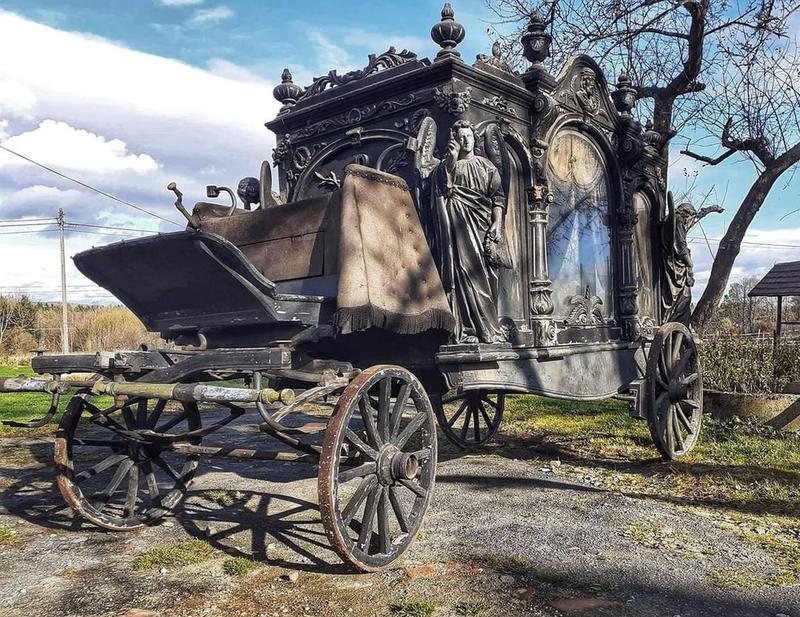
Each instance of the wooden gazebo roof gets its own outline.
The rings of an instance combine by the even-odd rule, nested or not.
[[[777,297],[778,296],[800,296],[800,261],[776,263],[771,270],[755,285],[748,295],[752,297],[759,296]]]

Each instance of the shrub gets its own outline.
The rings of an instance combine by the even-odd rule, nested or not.
[[[786,340],[781,342],[776,366],[773,356],[771,337],[706,337],[698,344],[703,373],[704,388],[732,392],[759,393],[780,392],[788,382],[800,379],[800,341]]]

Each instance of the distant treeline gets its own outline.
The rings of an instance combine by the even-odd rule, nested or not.
[[[61,304],[34,302],[24,295],[14,296],[0,296],[0,357],[15,357],[20,360],[33,355],[39,350],[53,352],[61,350]],[[158,336],[147,332],[144,326],[130,310],[122,306],[69,305],[68,314],[70,345],[72,352],[94,352],[102,350],[135,349],[142,343],[154,344],[159,340]]]

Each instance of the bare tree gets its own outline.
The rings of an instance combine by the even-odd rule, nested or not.
[[[716,131],[723,152],[715,156],[704,155],[687,147],[681,152],[709,165],[716,165],[733,156],[746,157],[755,167],[756,177],[734,215],[721,242],[712,266],[709,282],[693,313],[692,322],[699,327],[708,322],[723,296],[734,262],[739,253],[745,233],[778,179],[789,170],[793,170],[800,159],[800,75],[796,42],[777,40],[761,47],[761,53],[756,53],[743,41],[737,41],[724,51],[730,61],[710,89],[699,97],[703,103],[696,121],[710,131]]]
[[[552,62],[561,65],[567,57],[579,52],[592,54],[607,70],[626,71],[636,84],[644,113],[652,113],[653,128],[662,135],[662,156],[668,158],[668,142],[679,132],[691,133],[707,143],[711,139],[727,151],[715,158],[694,152],[688,154],[709,164],[719,164],[737,153],[747,155],[757,165],[758,176],[738,210],[720,246],[709,283],[692,317],[699,326],[709,319],[721,299],[745,233],[776,180],[800,159],[797,119],[798,73],[794,61],[796,47],[787,34],[787,20],[800,9],[798,0],[527,0],[486,0],[497,16],[495,29],[513,59],[521,26],[532,11],[546,15],[553,33]]]

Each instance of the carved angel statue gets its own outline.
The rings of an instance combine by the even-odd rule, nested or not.
[[[451,129],[444,160],[435,157],[436,125],[432,118],[426,118],[421,124],[416,142],[416,166],[420,181],[418,196],[420,207],[428,210],[421,213],[436,262],[456,320],[455,341],[461,343],[495,343],[504,341],[505,337],[498,322],[497,304],[498,292],[498,267],[512,267],[510,254],[504,236],[506,204],[503,170],[507,169],[508,155],[500,130],[493,124],[483,134],[484,150],[490,158],[476,154],[477,131],[468,121],[456,121]]]
[[[691,288],[694,284],[693,261],[687,239],[688,231],[704,217],[713,212],[722,213],[724,209],[717,205],[704,207],[697,211],[689,201],[682,203],[675,207],[671,190],[667,195],[668,210],[666,219],[662,223],[663,267],[665,275],[662,285],[662,302],[664,310],[664,321],[677,321],[688,325],[690,316],[691,300]]]

